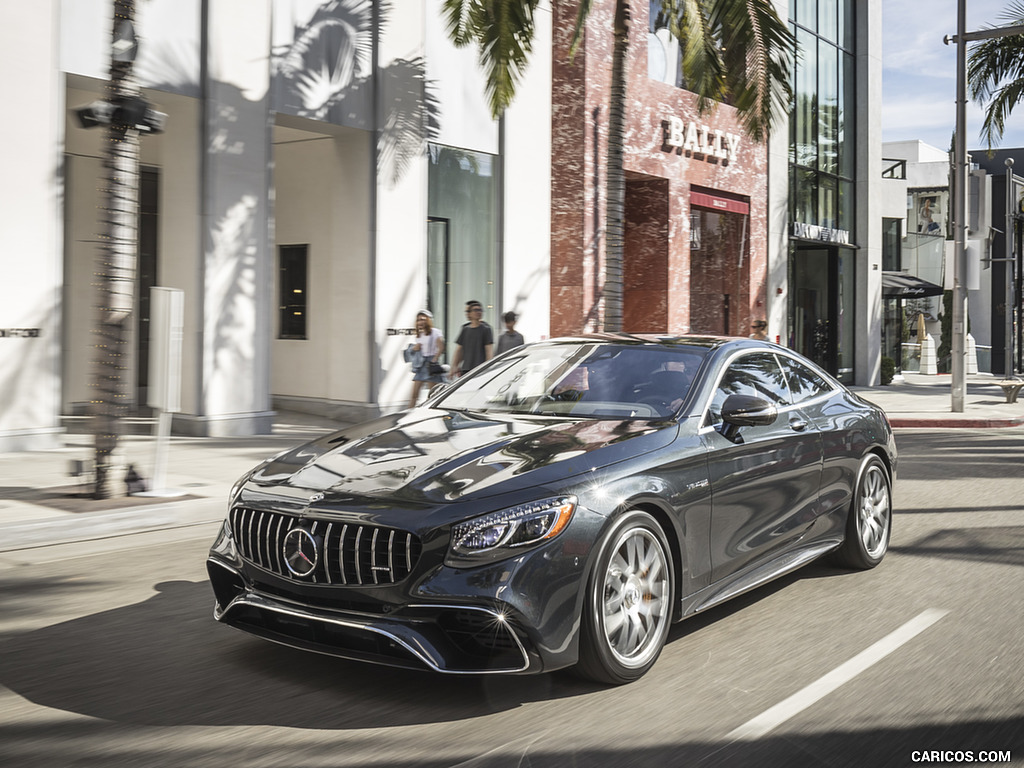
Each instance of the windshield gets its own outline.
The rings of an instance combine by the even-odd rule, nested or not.
[[[523,347],[471,372],[452,389],[442,394],[432,406],[480,412],[563,415],[576,417],[653,419],[673,416],[683,403],[706,352],[702,348],[598,343],[540,343]]]

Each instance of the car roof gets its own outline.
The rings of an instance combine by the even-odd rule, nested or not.
[[[751,341],[740,337],[719,336],[692,334],[637,334],[621,333],[601,333],[583,334],[552,338],[546,341],[553,343],[598,343],[673,346],[703,347],[709,349],[715,349],[731,343]],[[756,346],[764,346],[766,342],[756,342]]]

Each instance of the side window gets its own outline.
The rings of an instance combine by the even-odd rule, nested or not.
[[[721,422],[721,408],[727,397],[733,394],[740,394],[761,398],[779,407],[789,405],[789,393],[785,375],[772,353],[753,353],[734,360],[723,375],[713,397],[706,423],[712,425]]]
[[[803,364],[791,358],[784,356],[780,356],[781,365],[785,371],[794,402],[801,402],[831,391],[833,386],[825,379]]]

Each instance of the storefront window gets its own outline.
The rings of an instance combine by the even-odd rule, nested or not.
[[[835,338],[836,348],[836,358],[835,369],[837,378],[844,383],[852,383],[854,379],[855,339],[855,290],[856,260],[854,252],[847,249],[837,249],[836,330]]]
[[[446,338],[454,340],[465,319],[463,309],[466,301],[475,300],[484,304],[484,319],[494,328],[499,328],[497,314],[497,214],[498,186],[496,157],[488,154],[432,144],[429,149],[428,200],[428,295],[436,325],[441,328]]]
[[[795,134],[791,162],[804,167],[817,168],[817,133],[816,128],[818,108],[816,64],[815,56],[805,56],[797,60],[795,67],[795,81],[794,85],[795,107],[792,120]],[[815,52],[816,48],[815,37],[806,30],[797,28],[796,34],[799,50]]]
[[[838,48],[824,40],[818,40],[818,99],[819,111],[817,123],[819,127],[818,136],[818,168],[832,175],[838,172],[838,131],[840,104],[839,91]]]
[[[307,339],[307,310],[308,296],[307,285],[308,263],[308,245],[279,245],[279,326],[278,339]]]
[[[902,360],[903,326],[902,300],[894,297],[883,297],[882,340],[882,355],[891,358],[895,363],[897,370],[901,369]],[[886,271],[899,271],[901,267],[901,255],[902,220],[885,218],[883,222],[882,243],[882,269]]]
[[[749,302],[749,261],[747,257],[748,237],[748,214],[714,210],[694,205],[691,212],[690,301],[691,328],[694,332],[727,335],[740,334],[750,322],[747,316]]]

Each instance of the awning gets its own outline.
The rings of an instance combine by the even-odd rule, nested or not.
[[[691,206],[696,206],[745,215],[749,215],[749,204],[745,202],[713,194],[694,191],[691,191],[690,198],[690,202]]]
[[[884,271],[882,277],[883,296],[887,298],[922,298],[943,295],[944,289],[940,286],[904,272]]]

